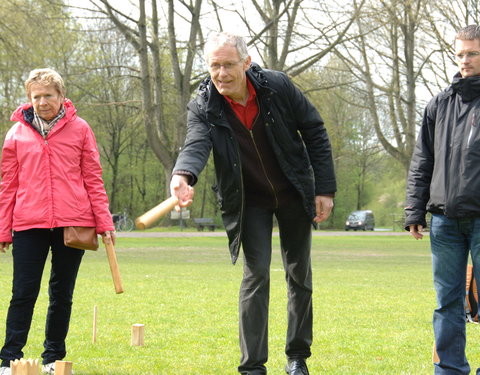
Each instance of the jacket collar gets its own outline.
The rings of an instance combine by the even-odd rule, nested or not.
[[[458,94],[461,98],[463,102],[468,102],[473,100],[480,96],[480,76],[462,78],[459,72],[454,76],[451,87],[453,92]]]
[[[224,98],[217,90],[209,75],[200,84],[198,90],[197,103],[206,110],[207,114],[218,118],[223,116],[223,108]],[[275,92],[269,85],[269,84],[264,71],[258,64],[252,63],[246,73],[256,91],[258,97],[262,95],[262,94]]]
[[[33,107],[30,103],[26,103],[19,106],[13,113],[10,119],[12,121],[20,122],[22,123],[31,125],[33,118]],[[57,128],[63,127],[63,125],[72,119],[76,114],[76,109],[70,99],[65,99],[63,104],[65,111],[65,116],[55,125],[54,129]]]

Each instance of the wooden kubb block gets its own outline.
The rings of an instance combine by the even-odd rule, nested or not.
[[[14,361],[10,361],[11,375],[40,375],[39,361],[37,358],[36,360],[30,359],[27,360],[23,358],[19,360],[17,359]]]
[[[143,346],[144,344],[144,324],[134,324],[132,326],[131,345],[134,346]]]
[[[73,363],[69,361],[61,361],[57,360],[55,363],[55,375],[72,375],[73,372],[72,371]]]

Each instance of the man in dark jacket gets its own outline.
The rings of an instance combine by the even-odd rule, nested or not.
[[[237,370],[242,374],[265,374],[268,354],[268,312],[273,214],[277,218],[281,241],[281,249],[288,288],[288,326],[286,352],[288,360],[286,370],[290,375],[306,375],[308,371],[305,360],[311,355],[312,331],[312,282],[310,254],[312,225],[326,220],[331,213],[336,186],[330,144],[321,117],[313,106],[282,72],[264,70],[252,63],[243,38],[226,33],[217,33],[210,38],[205,47],[205,58],[210,75],[200,84],[197,97],[188,105],[188,125],[185,143],[174,168],[170,191],[180,199],[179,206],[191,205],[193,197],[193,186],[205,165],[212,149],[217,179],[216,191],[229,241],[232,262],[236,263],[241,245],[244,253],[244,272],[239,301],[241,363]]]
[[[470,374],[470,368],[465,355],[465,345],[466,341],[464,304],[465,300],[466,268],[470,251],[474,267],[475,277],[480,281],[480,137],[479,133],[480,121],[480,26],[472,25],[458,31],[455,41],[455,56],[459,69],[450,86],[432,99],[425,109],[422,125],[411,163],[407,184],[406,229],[417,239],[421,239],[423,229],[426,225],[425,215],[427,211],[432,213],[430,237],[432,255],[434,284],[437,296],[437,308],[434,312],[433,320],[436,348],[439,359],[435,364],[435,374]]]

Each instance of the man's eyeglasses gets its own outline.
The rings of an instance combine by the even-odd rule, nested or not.
[[[461,53],[455,54],[455,59],[458,60],[462,60],[464,57],[473,58],[480,56],[480,51],[472,51],[465,53]]]
[[[223,67],[226,71],[230,71],[231,70],[239,63],[243,61],[244,60],[239,60],[235,62],[228,62],[224,64],[221,64],[213,63],[209,65],[209,69],[214,72],[218,71]]]

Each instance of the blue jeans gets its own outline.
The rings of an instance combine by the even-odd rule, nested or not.
[[[31,324],[35,304],[40,288],[43,271],[50,248],[52,253],[49,287],[49,305],[47,314],[43,358],[43,364],[51,363],[64,358],[66,354],[65,340],[69,326],[74,288],[77,275],[84,251],[67,247],[63,244],[63,227],[52,229],[33,229],[15,232],[13,239],[13,279],[12,296],[7,316],[5,342],[0,354],[3,366],[10,367],[10,360],[20,359],[24,356],[22,350],[26,343]]]
[[[480,281],[480,218],[450,219],[442,215],[432,214],[430,239],[432,255],[433,277],[437,300],[437,306],[433,315],[433,325],[437,352],[440,360],[435,366],[435,375],[470,374],[470,367],[465,355],[466,337],[466,323],[464,306],[466,293],[466,268],[470,251],[476,279]],[[479,368],[476,374],[480,374]]]

